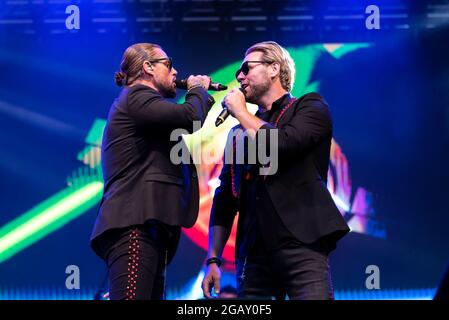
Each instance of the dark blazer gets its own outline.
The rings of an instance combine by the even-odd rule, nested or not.
[[[270,122],[259,129],[257,136],[264,130],[267,139],[270,135],[270,130],[278,130],[278,171],[273,175],[268,175],[264,181],[269,195],[276,210],[287,229],[300,241],[306,243],[311,243],[325,236],[334,243],[348,232],[349,228],[335,204],[326,186],[333,126],[328,106],[324,99],[318,93],[309,93],[296,100],[283,114],[276,129],[273,124],[280,115],[283,109],[293,97],[286,95],[274,103],[271,111]],[[245,182],[241,178],[247,176],[245,171],[248,166],[242,165],[236,165],[231,169],[231,164],[224,164],[220,177],[221,185],[216,189],[211,213],[210,226],[217,225],[231,227],[234,217],[240,206],[240,185]],[[240,233],[237,238],[245,237]],[[271,144],[268,139],[267,148]],[[234,196],[232,190],[234,184]]]
[[[155,219],[170,225],[189,227],[193,226],[197,218],[199,205],[199,195],[196,168],[192,161],[188,164],[173,164],[170,158],[170,151],[177,141],[170,141],[170,133],[177,128],[182,128],[191,133],[193,129],[193,121],[199,121],[203,124],[209,110],[213,104],[213,98],[202,88],[195,88],[189,91],[183,104],[173,103],[165,99],[156,91],[145,85],[137,85],[123,89],[111,107],[103,137],[102,148],[102,165],[104,180],[104,191],[91,239],[92,241],[107,230],[141,224],[151,219]]]

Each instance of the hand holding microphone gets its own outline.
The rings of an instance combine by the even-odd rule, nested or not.
[[[218,91],[226,90],[227,86],[217,83],[212,82],[210,77],[208,76],[202,75],[192,76],[192,75],[188,77],[190,78],[184,79],[175,80],[176,86],[176,87],[180,89],[189,90],[195,87],[200,86],[201,86],[207,90]]]
[[[245,110],[246,112],[246,102],[244,94],[244,89],[240,88],[234,88],[226,95],[222,102],[223,109],[217,118],[215,124],[217,127],[223,123],[230,114],[234,115],[239,112]]]
[[[217,127],[222,124],[231,113],[233,114],[239,109],[244,108],[246,111],[246,103],[244,93],[244,89],[240,88],[234,88],[227,94],[225,98],[222,102],[223,110],[217,118],[215,124]],[[201,86],[207,90],[219,91],[226,90],[228,87],[219,83],[213,83],[210,77],[203,75],[194,76],[190,75],[188,79],[176,79],[175,81],[176,87],[180,89],[189,90],[197,86]]]

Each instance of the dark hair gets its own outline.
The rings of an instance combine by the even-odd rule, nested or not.
[[[127,85],[126,84],[126,74],[120,71],[121,72],[116,72],[114,75],[115,79],[115,83],[119,86]]]
[[[145,60],[150,60],[154,59],[155,55],[155,49],[158,48],[160,49],[160,46],[156,44],[146,43],[138,43],[133,45],[132,45],[126,49],[123,55],[120,66],[120,71],[115,73],[115,83],[119,86],[124,86],[132,84],[136,79],[140,78],[142,71],[142,65]]]

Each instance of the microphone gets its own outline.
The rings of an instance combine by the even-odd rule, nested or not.
[[[223,107],[223,109],[217,118],[215,122],[216,127],[217,127],[223,123],[230,114],[229,109],[228,111],[227,107]]]
[[[228,87],[219,83],[210,82],[210,84],[208,90],[215,91],[219,91],[226,90]],[[176,79],[175,81],[176,87],[180,89],[187,90],[187,79]]]
[[[217,127],[223,123],[230,114],[230,113],[227,107],[225,106],[223,106],[223,109],[217,118],[215,122],[216,127]],[[239,88],[239,90],[243,93],[245,93],[244,90],[245,89]]]

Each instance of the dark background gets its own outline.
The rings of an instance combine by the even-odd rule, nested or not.
[[[449,30],[447,20],[431,28],[424,27],[429,23],[422,20],[428,13],[429,5],[411,6],[401,1],[387,2],[399,5],[408,14],[409,29],[394,28],[394,19],[390,19],[377,30],[366,30],[363,20],[342,21],[352,28],[341,30],[336,26],[328,31],[318,18],[302,30],[283,30],[281,26],[267,22],[264,30],[245,22],[246,31],[235,31],[240,21],[200,22],[196,25],[186,24],[182,20],[198,3],[168,1],[166,5],[153,10],[174,16],[174,21],[161,24],[161,32],[144,32],[139,24],[105,25],[105,33],[99,33],[96,25],[89,22],[97,11],[91,10],[92,2],[78,2],[82,14],[80,30],[52,33],[54,25],[36,24],[34,35],[24,31],[28,26],[0,24],[0,227],[66,186],[66,179],[80,164],[75,155],[85,147],[84,139],[95,118],[105,118],[110,105],[120,90],[113,84],[113,73],[118,69],[121,56],[126,47],[136,42],[159,43],[172,58],[181,77],[191,74],[209,74],[228,64],[242,60],[245,49],[256,42],[274,39],[285,47],[296,47],[313,43],[340,42],[370,42],[371,47],[350,52],[337,60],[325,54],[320,57],[315,67],[311,80],[321,79],[320,92],[330,104],[334,122],[334,136],[348,158],[353,186],[363,186],[372,192],[377,217],[386,225],[387,239],[381,239],[362,234],[352,233],[342,240],[331,258],[335,289],[365,289],[365,267],[371,264],[378,265],[381,272],[381,289],[435,288],[449,260],[448,250],[449,142]],[[64,286],[66,265],[74,264],[80,266],[82,288],[97,288],[105,277],[106,268],[90,249],[88,241],[96,213],[95,208],[4,262],[0,264],[0,288],[32,289]],[[178,254],[169,269],[168,288],[179,288],[196,277],[201,268],[205,252],[183,236]],[[317,18],[327,14],[334,2],[269,1],[261,7],[272,15],[289,10],[287,6],[304,5]],[[226,5],[219,1],[212,1],[222,17],[234,15],[238,7],[247,8],[261,3],[235,2]],[[48,10],[31,11],[35,20],[51,16],[52,9],[62,17],[61,10],[46,3]],[[118,11],[127,18],[141,15],[138,4],[134,7],[123,5]],[[347,6],[337,14],[366,14],[351,1],[343,1]],[[0,18],[5,19],[17,8],[2,12]],[[217,24],[218,32],[207,29],[212,24]],[[296,61],[297,68],[301,68],[301,61]],[[10,8],[2,2],[2,9]],[[329,20],[330,27],[337,22]]]

